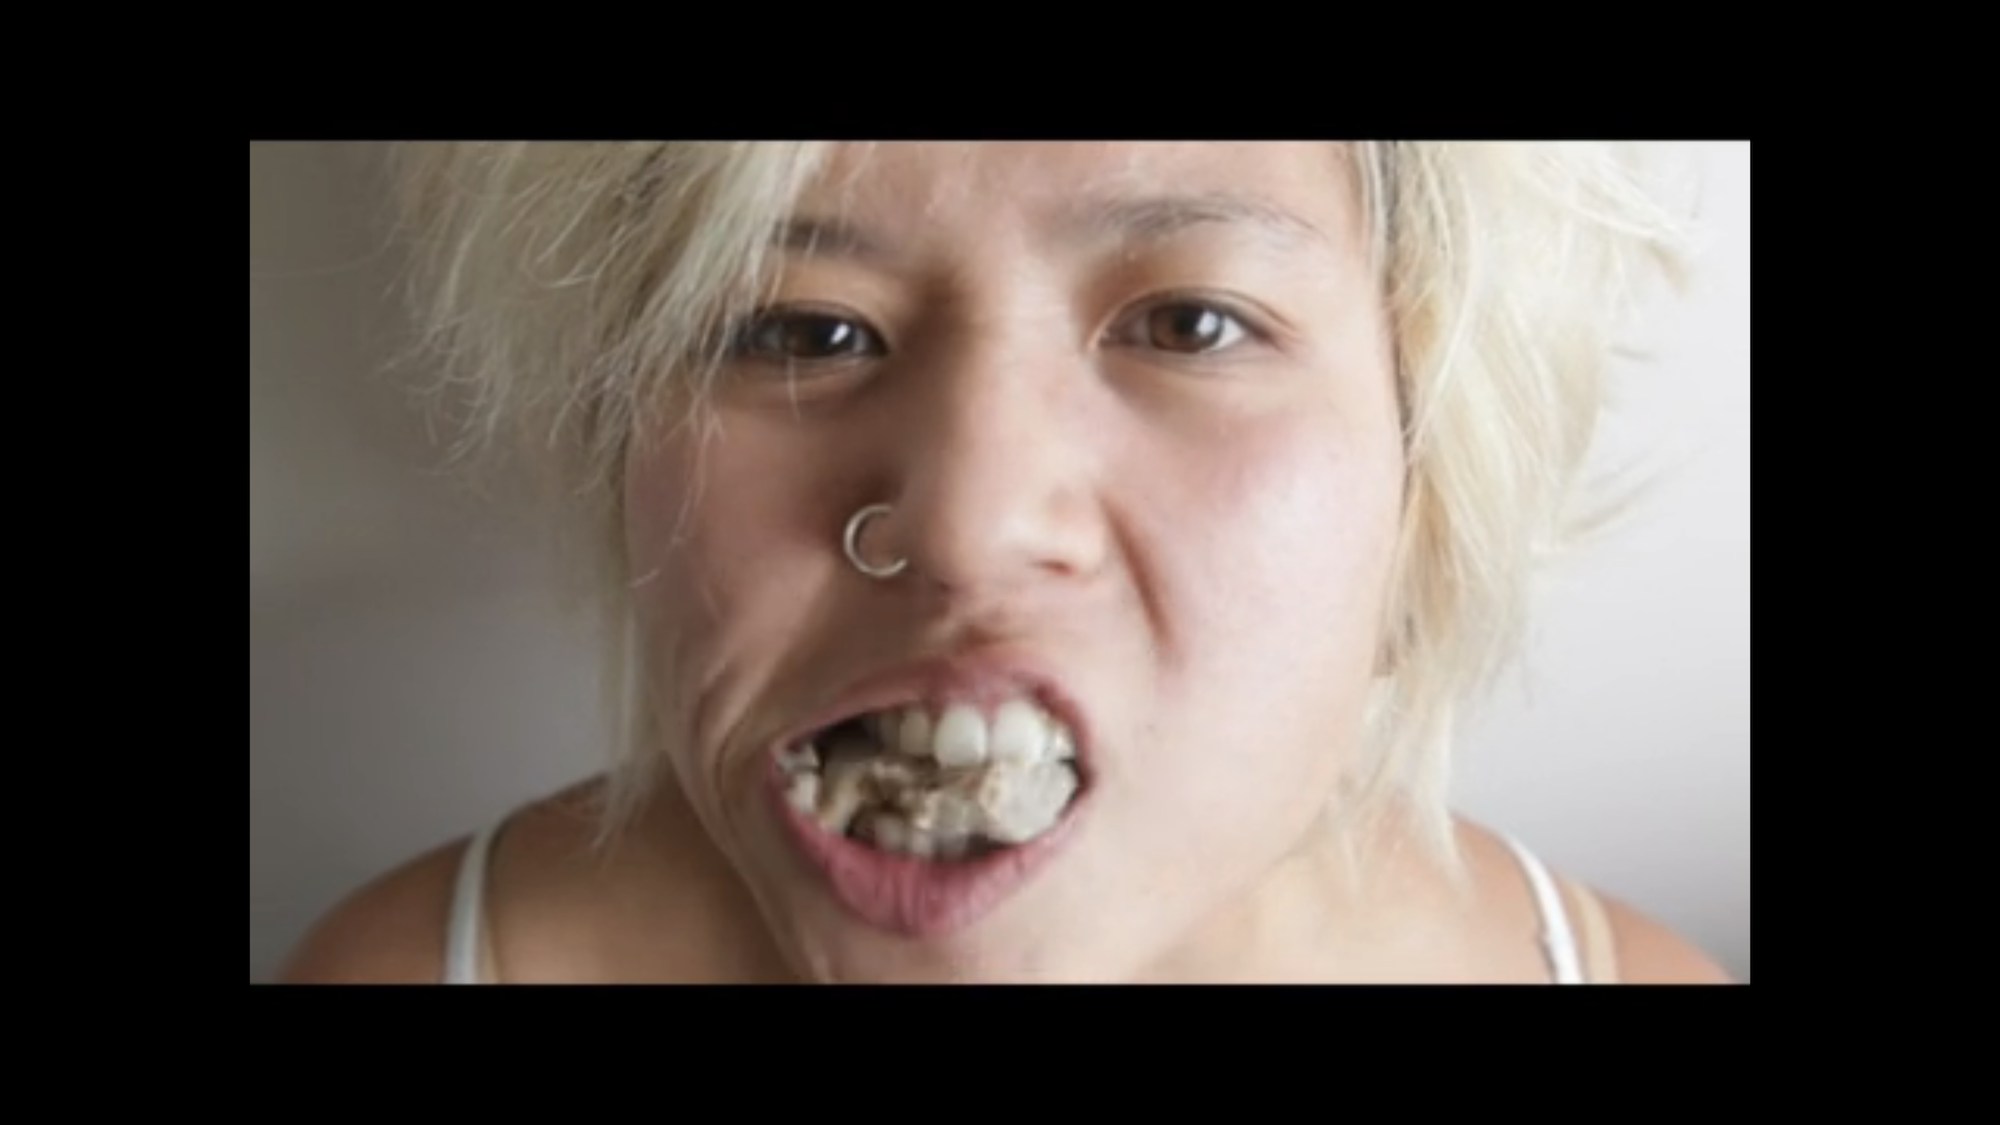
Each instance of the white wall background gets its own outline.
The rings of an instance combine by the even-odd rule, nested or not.
[[[519,539],[450,496],[426,471],[436,454],[379,369],[400,327],[389,292],[396,263],[382,248],[378,150],[371,145],[251,144],[250,164],[250,977],[262,981],[316,916],[344,892],[382,869],[598,768],[604,737],[595,709],[594,658],[580,631],[559,616]],[[1642,509],[1600,547],[1551,576],[1528,677],[1514,681],[1467,734],[1460,804],[1470,814],[1518,833],[1558,865],[1639,905],[1709,949],[1738,979],[1750,979],[1750,646],[1749,145],[1702,143],[1706,258],[1691,296],[1663,304],[1645,336],[1654,357],[1629,367],[1604,445],[1606,464],[1641,456],[1665,473]]]

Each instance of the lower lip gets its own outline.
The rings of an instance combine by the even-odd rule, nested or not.
[[[826,880],[836,901],[860,920],[876,928],[912,938],[938,938],[972,925],[996,908],[1053,858],[1071,835],[1085,792],[1080,789],[1056,825],[1034,840],[977,858],[957,861],[936,861],[882,852],[830,832],[794,807],[785,795],[785,777],[773,767],[771,790],[792,840]]]

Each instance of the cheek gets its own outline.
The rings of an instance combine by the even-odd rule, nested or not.
[[[786,590],[804,593],[819,586],[837,549],[837,532],[818,528],[815,513],[824,509],[800,482],[828,478],[812,466],[827,462],[829,452],[799,440],[798,434],[772,429],[755,420],[731,424],[706,443],[690,439],[659,447],[628,462],[625,521],[628,553],[634,575],[646,581],[640,591],[643,604],[667,623],[703,631],[785,617]]]
[[[733,464],[727,442],[717,442],[701,453],[697,472],[695,450],[683,444],[655,450],[629,462],[625,498],[626,549],[634,582],[634,604],[646,643],[658,715],[671,746],[714,746],[724,743],[753,688],[776,674],[769,665],[790,649],[783,639],[799,624],[801,605],[823,579],[810,572],[814,556],[783,540],[799,522],[775,518],[743,519],[730,513],[779,511],[785,499],[760,493],[757,482],[783,479],[781,474]]]
[[[1248,650],[1281,659],[1286,648],[1277,638],[1301,636],[1359,640],[1358,631],[1372,631],[1386,591],[1401,485],[1395,452],[1376,440],[1351,440],[1336,426],[1307,420],[1262,425],[1218,444],[1199,472],[1155,477],[1178,485],[1160,497],[1159,526],[1169,529],[1162,554],[1177,561],[1178,585],[1214,628],[1248,643]],[[1186,510],[1191,498],[1198,498],[1200,513]]]
[[[628,566],[634,582],[634,601],[650,636],[706,627],[716,618],[705,556],[716,549],[715,539],[700,528],[701,506],[695,490],[698,477],[687,449],[677,446],[634,457],[627,464],[624,517]]]
[[[1349,438],[1338,427],[1308,419],[1259,424],[1200,459],[1206,472],[1156,477],[1175,485],[1156,494],[1156,561],[1164,658],[1177,682],[1169,688],[1194,711],[1177,716],[1197,738],[1173,740],[1199,760],[1188,764],[1190,783],[1219,786],[1254,802],[1274,791],[1319,784],[1359,734],[1372,682],[1393,552],[1401,486],[1398,453],[1378,440]],[[1217,744],[1246,751],[1217,756]]]

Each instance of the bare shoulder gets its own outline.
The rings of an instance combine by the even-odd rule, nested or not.
[[[442,977],[450,900],[459,864],[470,839],[460,839],[421,855],[373,880],[339,902],[311,928],[277,975],[279,983],[435,983]]]
[[[1615,947],[1619,982],[1631,984],[1726,984],[1735,983],[1709,955],[1661,923],[1615,897],[1591,891],[1603,907]]]
[[[1628,903],[1560,871],[1551,871],[1570,919],[1577,925],[1590,978],[1653,984],[1735,983],[1714,959],[1690,941]],[[1488,919],[1490,932],[1509,933],[1538,924],[1531,889],[1519,858],[1500,833],[1460,816],[1455,823],[1469,862],[1485,886],[1504,888],[1495,898],[1505,909]]]

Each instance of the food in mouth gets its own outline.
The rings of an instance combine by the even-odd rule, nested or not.
[[[780,753],[779,762],[789,802],[831,834],[846,836],[882,852],[941,861],[972,859],[1033,840],[1056,825],[1080,786],[1073,737],[1067,727],[1032,700],[1016,697],[987,712],[962,702],[935,709],[919,703],[877,711],[839,723]]]

